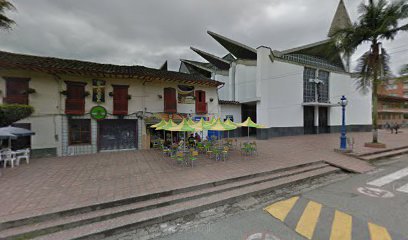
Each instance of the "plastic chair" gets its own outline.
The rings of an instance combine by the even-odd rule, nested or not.
[[[7,164],[8,161],[13,169],[14,165],[15,164],[17,159],[16,158],[16,153],[12,151],[7,151],[3,153],[3,154],[4,167],[6,168]]]
[[[17,152],[22,155],[17,155],[17,162],[16,160],[17,165],[19,165],[21,160],[24,159],[25,159],[27,164],[29,164],[30,156],[30,149],[28,148],[20,152]]]
[[[210,157],[208,158],[212,158],[212,156],[214,152],[212,148],[211,149],[211,145],[206,145],[205,149],[206,147],[206,154]]]
[[[252,144],[252,150],[255,154],[256,152],[256,155],[258,155],[257,146],[257,144],[255,140]]]
[[[198,151],[192,151],[190,158],[191,163],[191,167],[193,167],[194,163],[197,159],[198,154],[199,155]]]
[[[175,156],[177,163],[180,164],[184,165],[184,153],[182,152],[177,152]]]
[[[223,151],[222,152],[224,162],[228,157],[229,151],[229,147],[224,147]]]

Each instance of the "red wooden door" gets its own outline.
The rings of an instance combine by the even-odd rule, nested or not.
[[[113,88],[113,114],[118,115],[127,115],[128,113],[128,100],[129,102],[128,95],[128,87],[130,86],[126,86],[114,85]]]
[[[85,85],[83,84],[67,84],[67,93],[65,111],[66,114],[70,114],[81,115],[85,113],[85,101],[84,96],[85,98]]]
[[[172,88],[165,88],[164,91],[164,112],[169,113],[176,113],[177,111],[177,104],[176,89]]]
[[[199,114],[206,114],[208,112],[207,109],[206,96],[206,92],[201,90],[197,90],[195,93],[196,113]]]

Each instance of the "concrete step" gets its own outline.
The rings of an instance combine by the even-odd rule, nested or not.
[[[14,237],[35,236],[55,232],[61,229],[65,229],[108,219],[155,208],[193,199],[241,187],[255,184],[283,177],[286,177],[321,168],[328,166],[327,164],[321,163],[314,164],[287,170],[251,178],[239,181],[216,185],[215,186],[197,190],[144,201],[121,205],[115,207],[102,209],[59,218],[55,219],[51,218],[47,220],[25,225],[15,224],[17,227],[8,228],[0,232],[0,238]]]
[[[358,157],[362,157],[360,158],[371,155],[376,154],[384,153],[398,150],[407,149],[408,149],[408,146],[400,146],[402,147],[392,148],[388,149],[378,150],[373,153],[373,152],[358,154],[350,154]]]
[[[190,189],[189,191],[142,201],[130,202],[124,202],[120,205],[99,209],[94,209],[93,211],[79,212],[75,210],[70,214],[60,215],[56,213],[52,216],[46,214],[49,218],[38,216],[31,219],[22,219],[21,221],[3,222],[3,229],[0,233],[0,238],[23,238],[25,239],[52,233],[64,230],[111,219],[116,219],[124,216],[147,211],[167,206],[189,201],[200,198],[205,198],[214,195],[263,183],[269,181],[286,178],[316,170],[329,168],[327,164],[319,162],[311,164],[302,165],[288,169],[287,168],[276,171],[254,174],[249,178],[242,178],[242,180],[216,182],[211,186],[194,190]]]
[[[198,212],[245,197],[265,193],[274,189],[294,184],[313,178],[320,177],[340,170],[330,166],[325,167],[283,178],[280,178],[256,184],[225,191],[220,193],[194,199],[144,211],[126,215],[106,220],[104,220],[45,235],[34,238],[44,240],[56,239],[60,240],[69,239],[100,239],[114,234],[121,231],[128,230],[152,224],[177,218],[181,216]]]
[[[302,164],[261,172],[253,173],[232,178],[219,180],[211,182],[207,182],[202,184],[189,186],[181,188],[170,189],[166,191],[152,193],[145,195],[141,195],[113,201],[100,203],[67,209],[61,209],[46,213],[42,213],[38,215],[33,215],[15,218],[16,217],[3,217],[0,221],[0,231],[8,228],[40,222],[45,220],[58,219],[62,217],[70,216],[94,211],[134,203],[165,197],[177,194],[189,192],[221,185],[244,180],[276,173],[288,171],[310,166],[317,166],[324,163],[324,161],[319,161],[315,162]]]
[[[378,152],[373,154],[367,155],[361,157],[361,155],[359,158],[366,161],[372,161],[379,160],[396,156],[406,154],[408,153],[408,148],[399,148],[401,149],[396,149],[388,151]]]

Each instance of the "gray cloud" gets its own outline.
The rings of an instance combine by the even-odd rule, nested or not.
[[[0,32],[0,49],[16,52],[119,64],[137,64],[152,67],[159,67],[165,60],[169,60],[170,67],[174,70],[178,69],[179,58],[201,59],[188,48],[194,46],[219,55],[227,54],[225,50],[206,34],[206,30],[211,30],[254,47],[264,45],[280,50],[321,40],[325,38],[338,3],[338,0],[229,0],[171,0],[154,0],[144,1],[122,0],[118,1],[104,0],[11,0],[19,11],[8,14],[18,23],[11,32]],[[407,49],[408,34],[402,34],[394,42],[385,44],[391,53]],[[392,54],[394,69],[407,62],[407,51]],[[360,1],[345,0],[353,21],[357,15],[357,7]]]

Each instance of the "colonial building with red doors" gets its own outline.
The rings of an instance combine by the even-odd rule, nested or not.
[[[196,118],[201,117],[220,116],[218,101],[218,88],[222,87],[223,83],[201,76],[169,71],[165,69],[155,69],[139,66],[124,66],[19,54],[7,52],[0,52],[0,103],[11,104],[28,104],[34,106],[35,112],[30,118],[18,122],[36,133],[28,142],[35,155],[62,156],[95,153],[105,151],[111,151],[141,149],[149,147],[149,131],[148,126],[160,120],[151,116],[165,116],[169,118],[180,115]]]

